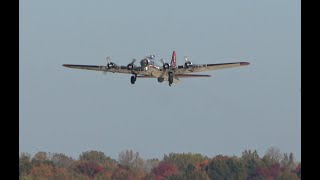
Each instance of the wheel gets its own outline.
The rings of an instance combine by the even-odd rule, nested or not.
[[[131,84],[134,84],[136,80],[136,77],[135,76],[131,76]]]
[[[165,79],[160,77],[157,79],[159,83],[162,83],[164,80]]]

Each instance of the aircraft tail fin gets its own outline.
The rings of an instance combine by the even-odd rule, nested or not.
[[[171,64],[173,68],[176,68],[176,53],[174,50],[172,54]]]

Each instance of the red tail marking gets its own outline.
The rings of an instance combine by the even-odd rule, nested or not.
[[[174,67],[172,68],[176,68],[176,53],[174,50],[172,54],[171,65]]]

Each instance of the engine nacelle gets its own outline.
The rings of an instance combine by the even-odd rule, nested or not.
[[[158,79],[157,77],[158,82],[161,83],[164,81],[164,78],[159,77]]]
[[[127,65],[127,70],[132,70],[133,68],[133,64],[131,63]]]
[[[110,69],[115,67],[117,65],[115,63],[111,62],[107,64],[107,68]]]
[[[166,69],[164,70],[169,69],[170,65],[168,63],[164,63],[166,64],[163,64],[163,69]]]
[[[185,62],[185,67],[188,68],[193,65],[190,61],[186,61],[188,62]]]

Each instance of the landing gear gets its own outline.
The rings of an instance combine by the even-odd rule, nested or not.
[[[134,84],[136,80],[136,76],[138,75],[134,75],[132,76],[131,77],[131,84]]]
[[[171,72],[169,72],[169,78],[168,76],[169,85],[170,87],[173,82],[173,73]]]
[[[164,78],[160,77],[157,79],[159,83],[162,83],[164,80]]]

